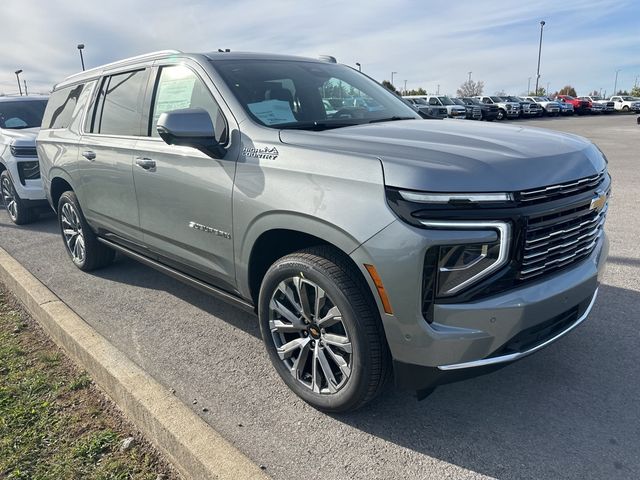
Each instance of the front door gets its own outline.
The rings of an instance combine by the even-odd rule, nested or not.
[[[232,234],[232,192],[236,165],[237,149],[230,149],[225,159],[215,159],[191,147],[169,146],[160,139],[155,128],[161,113],[182,108],[203,108],[210,114],[217,139],[223,144],[229,143],[229,124],[203,79],[205,75],[193,65],[160,65],[152,99],[148,136],[138,141],[133,166],[133,174],[137,195],[141,229],[145,244],[166,263],[203,280],[231,289],[235,288],[235,278]]]

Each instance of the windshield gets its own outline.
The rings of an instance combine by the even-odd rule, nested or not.
[[[463,99],[465,103],[469,104],[482,105],[484,104],[479,100],[475,98],[468,97],[464,97]]]
[[[503,102],[503,99],[497,96],[492,96],[490,97],[493,102],[499,103]]]
[[[445,96],[440,96],[438,97],[437,97],[443,105],[455,105],[455,104],[449,97]]]
[[[621,98],[625,101],[634,101],[636,100],[635,97],[629,96],[624,96]]]
[[[425,99],[421,98],[414,98],[412,99],[408,99],[411,101],[415,104],[422,105],[429,105],[427,101]]]
[[[0,128],[9,129],[20,129],[36,127],[40,127],[47,101],[45,100],[30,100],[26,101],[4,101],[0,102]]]
[[[598,96],[595,96],[590,98],[592,99],[590,100],[594,101],[598,101],[602,100],[602,98]]]
[[[512,102],[516,102],[516,103],[520,102],[520,100],[514,97],[510,96],[504,96],[506,97],[502,97],[505,101]]]
[[[465,101],[464,103],[461,99],[455,98],[453,99],[451,99],[454,103],[458,105],[465,106]]]
[[[561,97],[559,98],[564,98],[566,100],[575,100],[575,98],[571,96],[567,95]]]
[[[392,120],[421,118],[409,105],[383,87],[362,74],[344,65],[290,60],[217,60],[212,63],[247,113],[259,124],[273,128],[287,128],[317,130]]]

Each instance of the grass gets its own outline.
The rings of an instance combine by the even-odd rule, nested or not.
[[[154,480],[162,473],[168,479],[178,478],[170,468],[124,419],[119,411],[93,384],[89,376],[77,370],[67,357],[51,342],[33,320],[23,311],[12,297],[0,285],[0,479],[57,480],[61,479],[104,480]],[[124,438],[135,437],[133,447],[122,452],[120,446]]]

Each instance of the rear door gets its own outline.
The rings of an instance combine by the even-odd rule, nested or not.
[[[200,279],[233,291],[235,284],[235,273],[232,238],[232,194],[238,149],[230,140],[230,127],[236,124],[206,73],[196,62],[184,59],[167,60],[156,63],[148,101],[149,120],[145,137],[138,141],[133,169],[144,242],[165,263]],[[169,146],[157,135],[156,124],[161,113],[177,109],[198,107],[206,110],[211,117],[217,140],[229,147],[224,159],[215,159],[191,147]]]
[[[136,68],[131,70],[121,71],[103,77],[97,87],[99,89],[85,121],[85,132],[81,139],[79,153],[81,184],[81,200],[83,211],[92,224],[100,228],[102,236],[111,237],[123,243],[132,242],[129,246],[139,247],[143,237],[140,231],[138,208],[132,172],[136,143],[142,132],[144,97],[150,72],[149,68]]]

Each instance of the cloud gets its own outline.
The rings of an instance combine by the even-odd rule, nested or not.
[[[408,88],[423,87],[430,91],[454,92],[472,70],[475,80],[484,80],[488,94],[500,90],[519,93],[526,89],[528,77],[535,79],[540,19],[546,20],[541,70],[541,84],[557,89],[568,83],[583,91],[603,88],[611,92],[616,68],[622,68],[618,86],[629,89],[640,72],[637,19],[640,15],[640,5],[634,0],[580,0],[521,2],[495,0],[490,3],[473,1],[411,1],[385,2],[377,0],[367,2],[271,0],[199,1],[139,0],[135,1],[57,0],[54,6],[47,0],[3,0],[0,12],[0,25],[4,40],[3,53],[0,57],[0,92],[16,92],[14,69],[22,68],[31,90],[47,91],[53,85],[81,68],[76,44],[85,43],[85,63],[90,67],[149,51],[170,48],[199,52],[225,48],[306,55],[332,54],[342,63],[361,63],[365,72],[378,80],[389,79],[391,71],[396,71],[395,82],[401,87],[406,79]]]

